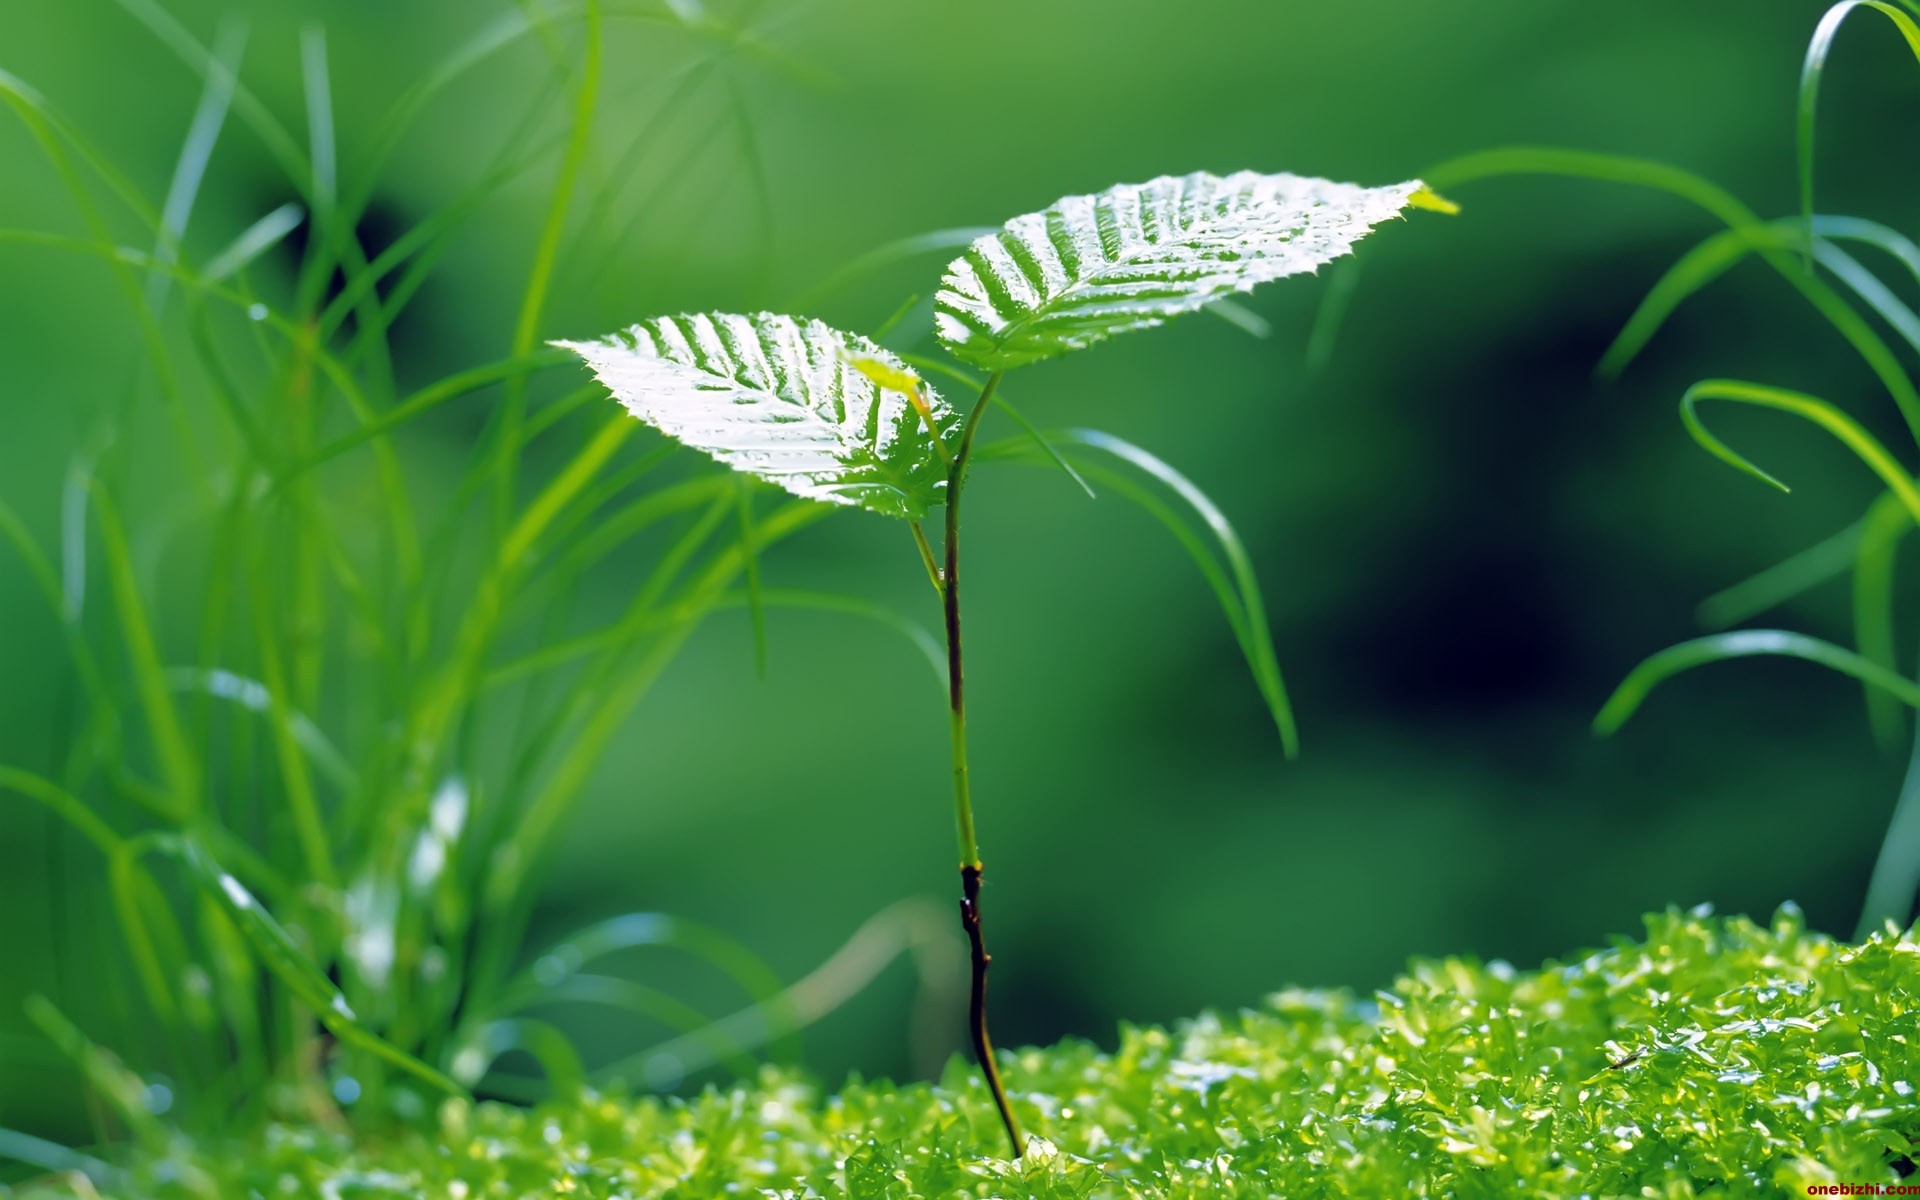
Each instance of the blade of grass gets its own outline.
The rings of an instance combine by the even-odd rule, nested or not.
[[[1897,931],[1909,928],[1913,921],[1916,894],[1920,894],[1920,733],[1917,734],[1896,805],[1867,884],[1854,940],[1860,941],[1891,924]]]
[[[603,920],[573,933],[544,953],[503,994],[503,1011],[513,1011],[567,986],[588,965],[617,952],[645,948],[672,948],[714,967],[739,987],[755,1005],[775,1003],[783,990],[779,976],[744,944],[714,928],[682,918],[651,912],[634,912]],[[789,1033],[781,1052],[790,1057],[798,1051]],[[770,1022],[770,1028],[792,1028],[789,1018],[779,1017]]]
[[[12,543],[41,594],[51,614],[59,624],[66,649],[90,705],[96,727],[111,744],[117,744],[119,736],[118,710],[111,702],[104,676],[77,619],[78,614],[51,565],[11,507],[0,501],[0,535]]]
[[[96,1187],[115,1189],[122,1187],[120,1170],[102,1160],[36,1136],[12,1129],[0,1128],[0,1159],[18,1162],[47,1173],[79,1173]]]
[[[1365,249],[1362,245],[1353,254],[1332,267],[1308,337],[1305,352],[1305,368],[1311,373],[1320,373],[1330,363],[1339,331],[1359,282]]]
[[[1832,44],[1841,26],[1853,11],[1863,8],[1879,12],[1890,20],[1905,39],[1916,58],[1920,61],[1920,25],[1900,9],[1881,0],[1840,0],[1823,15],[1809,43],[1801,72],[1798,90],[1796,125],[1796,154],[1801,214],[1808,227],[1809,239],[1814,208],[1814,144],[1819,90]]]
[[[981,237],[998,232],[998,227],[979,226],[943,229],[912,235],[889,242],[854,257],[814,285],[791,298],[782,308],[786,311],[806,313],[816,309],[820,302],[852,282],[881,268],[922,255],[962,249]]]
[[[1197,564],[1220,604],[1278,730],[1285,756],[1291,760],[1299,754],[1299,734],[1272,645],[1257,577],[1237,531],[1211,499],[1187,478],[1159,458],[1132,443],[1094,429],[1071,429],[1052,433],[1051,438],[1062,445],[1099,451],[1127,464],[1171,490],[1204,524],[1227,565],[1223,570],[1208,547],[1169,508],[1122,476],[1100,472],[1107,485],[1135,502],[1173,533]]]
[[[1854,560],[1852,598],[1856,649],[1863,657],[1890,672],[1896,669],[1894,615],[1896,562],[1901,541],[1915,526],[1894,495],[1882,494],[1862,521]],[[1898,746],[1907,735],[1906,719],[1897,702],[1875,687],[1863,688],[1870,726],[1879,745],[1889,750]]]
[[[1515,174],[1540,174],[1609,181],[1662,191],[1688,201],[1736,231],[1848,341],[1898,405],[1910,433],[1920,443],[1920,393],[1892,351],[1857,312],[1823,282],[1810,275],[1790,253],[1769,245],[1764,223],[1744,204],[1714,183],[1666,164],[1623,156],[1549,148],[1510,147],[1468,155],[1441,164],[1421,176],[1437,191],[1480,179]]]
[[[151,1151],[166,1145],[166,1133],[161,1124],[145,1106],[145,1083],[124,1067],[116,1057],[94,1043],[44,996],[34,994],[27,996],[24,1005],[27,1017],[66,1058],[77,1066],[90,1087],[107,1102],[135,1139]]]
[[[461,1081],[471,1086],[479,1083],[493,1062],[505,1055],[516,1051],[528,1054],[539,1064],[550,1086],[552,1095],[564,1102],[576,1100],[585,1088],[586,1072],[577,1051],[563,1033],[548,1023],[527,1018],[495,1020],[483,1028],[478,1038],[455,1057],[455,1069]]]
[[[1842,647],[1801,634],[1780,630],[1740,630],[1689,640],[1655,653],[1635,667],[1615,690],[1594,719],[1593,728],[1598,736],[1609,736],[1622,728],[1656,686],[1679,673],[1707,664],[1750,656],[1788,656],[1814,662],[1884,691],[1910,707],[1920,707],[1920,686]]]
[[[159,759],[176,820],[184,821],[200,810],[202,798],[199,765],[184,736],[145,609],[138,591],[133,564],[117,508],[97,482],[93,489],[96,521],[120,630],[150,736]]]
[[[1861,538],[1862,521],[1856,521],[1814,545],[1742,581],[1704,598],[1696,612],[1700,624],[1711,630],[1726,629],[1769,610],[1847,572]]]
[[[551,773],[498,842],[488,863],[482,907],[497,931],[476,973],[480,995],[486,995],[515,940],[514,931],[524,926],[528,878],[544,860],[550,840],[581,791],[610,741],[698,624],[689,620],[653,643],[639,661],[630,663],[619,649],[607,652],[527,749],[516,778],[523,779],[562,728],[575,734]],[[777,509],[760,523],[760,546],[769,546],[827,515],[831,506],[799,502]],[[688,598],[718,597],[744,566],[737,545],[716,555],[683,592]]]
[[[506,1011],[537,1005],[578,1004],[606,1007],[665,1025],[688,1037],[714,1062],[726,1064],[739,1079],[751,1079],[757,1072],[757,1062],[741,1041],[731,1038],[698,1009],[668,992],[629,980],[601,975],[568,974],[536,990],[514,997],[521,1003],[507,1006]]]
[[[593,123],[598,103],[602,53],[602,28],[599,0],[586,0],[586,35],[580,86],[573,106],[571,130],[515,324],[511,348],[513,356],[525,356],[534,350],[554,265],[576,183],[590,149]],[[510,448],[519,444],[526,400],[524,376],[516,376],[508,381],[500,433],[500,444]],[[515,489],[515,461],[511,455],[502,459],[495,475],[495,525],[504,527]]]
[[[1747,474],[1784,492],[1790,488],[1731,448],[1705,428],[1695,409],[1701,400],[1724,400],[1791,413],[1812,423],[1833,435],[1880,478],[1916,523],[1920,523],[1920,489],[1892,455],[1862,426],[1825,400],[1780,388],[1734,380],[1706,380],[1689,388],[1680,402],[1681,417],[1693,439],[1716,457]]]
[[[176,257],[191,216],[208,163],[225,121],[246,40],[246,25],[237,21],[224,21],[215,42],[214,59],[218,69],[209,70],[162,207],[160,236],[156,239],[154,253],[156,260],[169,261]],[[169,280],[163,273],[149,277],[147,303],[157,311],[162,303]]]
[[[837,1010],[866,987],[898,956],[909,952],[923,960],[922,975],[928,974],[927,961],[943,957],[955,949],[944,908],[918,898],[896,903],[868,920],[821,965],[786,989],[777,998],[797,1028],[804,1029]],[[717,1037],[742,1047],[743,1052],[764,1043],[772,1025],[764,1001],[720,1019],[704,1027],[597,1069],[594,1074],[598,1079],[651,1078],[663,1063],[677,1064],[682,1074],[691,1074],[722,1061],[712,1050]]]
[[[252,130],[292,183],[305,194],[312,179],[296,140],[243,82],[235,81],[233,89],[233,109]],[[219,58],[154,0],[114,0],[120,7],[132,16],[194,72],[204,78],[219,70]]]
[[[748,479],[742,475],[734,475],[739,523],[739,542],[743,561],[748,605],[753,634],[754,661],[757,675],[764,679],[767,671],[767,636],[758,553],[754,533],[751,490]]]
[[[256,715],[271,719],[276,707],[265,683],[218,668],[172,668],[164,672],[168,686],[175,691],[193,693],[228,702]],[[285,712],[290,733],[296,745],[328,780],[343,791],[351,791],[356,785],[356,775],[351,765],[314,721],[303,713],[281,706]]]

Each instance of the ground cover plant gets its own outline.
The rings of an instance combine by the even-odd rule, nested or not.
[[[1194,174],[1069,198],[980,236],[914,238],[911,252],[963,246],[934,299],[936,331],[958,367],[794,316],[714,314],[653,318],[606,339],[539,348],[568,216],[614,203],[584,195],[605,25],[642,18],[780,71],[777,55],[695,9],[520,11],[485,30],[397,105],[370,171],[443,87],[505,47],[577,23],[587,53],[578,72],[554,57],[559,132],[530,116],[468,199],[550,166],[555,183],[504,357],[413,388],[398,385],[389,331],[471,209],[465,202],[373,251],[358,226],[373,183],[338,173],[324,34],[302,38],[305,147],[239,79],[242,38],[202,45],[146,0],[122,3],[204,79],[202,102],[164,203],[148,201],[52,103],[9,74],[0,89],[71,191],[83,234],[0,230],[7,248],[102,262],[121,288],[148,354],[70,478],[60,542],[47,549],[2,505],[0,530],[26,563],[71,657],[77,693],[50,771],[0,766],[0,788],[56,814],[97,851],[125,949],[115,1023],[86,1028],[46,997],[29,1002],[33,1022],[89,1085],[97,1144],[77,1150],[0,1129],[0,1153],[33,1166],[25,1194],[1140,1196],[1357,1194],[1767,1196],[1838,1183],[1893,1183],[1913,1171],[1919,950],[1907,925],[1920,879],[1920,783],[1908,779],[1852,946],[1809,931],[1790,907],[1765,927],[1697,912],[1650,917],[1645,936],[1529,972],[1466,960],[1421,961],[1379,994],[1285,991],[1253,1010],[1125,1031],[1112,1053],[1078,1042],[996,1055],[990,1042],[960,629],[959,509],[972,464],[1018,459],[1142,506],[1182,542],[1218,599],[1290,755],[1296,734],[1246,550],[1215,504],[1157,456],[1107,433],[1040,429],[1006,401],[1011,370],[1203,307],[1244,323],[1228,296],[1326,261],[1404,205],[1449,206],[1416,183],[1369,189],[1292,176]],[[931,639],[863,598],[780,588],[762,577],[761,556],[840,505],[902,521],[941,609],[962,902],[971,955],[970,1032],[981,1077],[954,1066],[937,1086],[855,1082],[830,1093],[790,1068],[755,1064],[815,1013],[738,943],[693,923],[646,912],[610,919],[527,957],[524,930],[554,837],[620,724],[709,613],[745,607],[764,648],[763,610],[783,604],[852,613]],[[1849,12],[1877,11],[1920,56],[1920,29],[1900,6],[1847,0],[1819,25],[1801,82],[1801,214],[1768,223],[1718,187],[1664,164],[1533,148],[1469,156],[1423,174],[1446,193],[1492,176],[1540,172],[1643,184],[1688,198],[1728,227],[1678,264],[1621,333],[1604,365],[1624,368],[1679,303],[1747,254],[1763,258],[1862,354],[1920,436],[1920,396],[1884,331],[1920,350],[1920,317],[1837,242],[1874,245],[1920,275],[1920,250],[1886,226],[1815,211],[1812,124],[1828,47]],[[1780,629],[1721,632],[1656,655],[1625,680],[1596,723],[1614,731],[1661,680],[1694,665],[1757,653],[1807,657],[1861,679],[1884,737],[1905,734],[1884,697],[1920,705],[1920,687],[1894,666],[1892,555],[1920,508],[1920,485],[1862,424],[1820,398],[1746,380],[1707,380],[1680,401],[1687,431],[1719,458],[1772,482],[1700,421],[1704,400],[1798,414],[1853,449],[1888,490],[1858,526],[1708,603],[1729,624],[1851,567],[1859,603],[1853,650]],[[231,116],[273,152],[302,195],[200,256],[184,244],[207,159]],[[632,1098],[633,1062],[583,1062],[559,1013],[594,1006],[670,1028],[685,1064],[721,1064],[745,1080],[686,1099]],[[420,503],[411,431],[463,398],[485,404],[486,430],[452,497]],[[695,954],[737,984],[744,1009],[723,1020],[603,965],[643,947]],[[157,634],[152,562],[188,560],[205,579],[198,643],[184,653]],[[137,448],[158,429],[200,487],[189,514],[154,523],[141,504]],[[612,621],[575,620],[581,581],[598,572],[632,581]],[[653,425],[732,469],[695,472],[669,444],[634,451],[640,426]],[[547,399],[530,380],[578,357],[601,379]],[[379,519],[339,505],[318,481],[352,468]],[[297,273],[284,292],[255,276],[298,232]],[[1005,441],[975,443],[990,406],[1017,426]],[[467,596],[456,623],[435,621],[437,597]],[[928,375],[974,393],[962,412]],[[938,508],[940,553],[922,524]]]
[[[259,1195],[1020,1197],[1024,1198],[1354,1195],[1763,1197],[1840,1183],[1893,1186],[1910,1169],[1916,1139],[1914,1014],[1920,1002],[1920,945],[1889,933],[1850,947],[1811,932],[1790,908],[1767,925],[1674,912],[1649,918],[1645,934],[1534,972],[1459,960],[1422,961],[1376,994],[1287,990],[1242,1013],[1205,1015],[1173,1028],[1127,1027],[1110,1053],[1080,1041],[1008,1055],[1014,1102],[1034,1137],[1020,1161],[980,1153],[998,1123],[992,1096],[957,1062],[938,1085],[853,1082],[833,1093],[782,1069],[685,1101],[598,1096],[529,1110],[448,1100],[416,1128],[389,1139],[359,1139],[320,1125],[281,1127],[243,1148],[154,1138],[130,1174],[87,1162],[105,1192],[172,1197]]]

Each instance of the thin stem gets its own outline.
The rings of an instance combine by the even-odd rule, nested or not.
[[[916,545],[935,591],[944,598],[944,588],[940,569],[922,525],[919,521],[911,521],[910,525]]]
[[[959,506],[976,431],[1002,376],[997,372],[989,377],[969,414],[949,472],[945,516],[945,569],[940,579],[948,651],[951,733],[956,822],[963,891],[959,912],[971,947],[970,1032],[975,1054],[1011,1142],[1013,1159],[1021,1158],[1025,1144],[998,1072],[988,1029],[986,1006],[987,973],[992,959],[985,949],[979,902],[983,865],[980,861],[971,805],[966,744],[966,720],[959,596]]]
[[[988,378],[977,401],[968,415],[948,479],[945,515],[945,565],[942,594],[949,665],[950,716],[957,830],[961,867],[980,867],[971,806],[966,747],[966,727],[959,585],[959,515],[965,477],[977,428],[1002,375],[997,372]]]

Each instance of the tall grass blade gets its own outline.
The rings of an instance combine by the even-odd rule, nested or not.
[[[145,1104],[146,1085],[109,1052],[94,1043],[46,997],[34,993],[26,997],[24,1005],[27,1017],[62,1054],[77,1066],[91,1088],[107,1103],[138,1141],[150,1148],[158,1148],[166,1142],[165,1130]]]
[[[1889,671],[1895,670],[1896,656],[1894,619],[1896,563],[1901,540],[1914,529],[1914,521],[1892,494],[1884,494],[1876,500],[1861,523],[1854,563],[1852,597],[1856,648],[1863,657]],[[1879,745],[1888,750],[1898,747],[1907,736],[1906,719],[1896,700],[1870,685],[1864,691],[1870,726]]]
[[[217,283],[243,271],[262,255],[277,245],[296,229],[305,218],[305,211],[300,205],[289,202],[270,211],[251,224],[231,242],[209,260],[201,276],[208,283]]]
[[[1882,0],[1841,0],[1823,15],[1809,43],[1801,72],[1798,91],[1796,125],[1797,166],[1801,215],[1808,224],[1810,237],[1814,205],[1814,147],[1819,90],[1833,42],[1841,26],[1854,10],[1863,8],[1879,12],[1894,23],[1918,61],[1920,57],[1920,26],[1902,10]]]
[[[1920,895],[1920,734],[1917,735],[1893,814],[1868,881],[1854,939],[1863,940],[1890,924],[1900,931],[1909,928],[1914,919],[1916,895]]]
[[[209,70],[162,208],[160,233],[153,252],[157,262],[170,263],[176,258],[213,151],[228,112],[246,41],[246,25],[229,20],[220,28],[214,52],[214,69]],[[169,279],[159,272],[149,277],[147,297],[149,307],[160,308]]]
[[[585,44],[580,86],[574,102],[569,137],[514,326],[511,353],[521,357],[534,351],[557,255],[574,191],[592,144],[593,121],[598,106],[602,59],[602,26],[599,0],[586,0]],[[499,430],[499,444],[509,448],[518,446],[526,403],[525,378],[517,375],[509,380]],[[516,462],[511,452],[500,458],[495,476],[494,512],[496,525],[504,525],[515,488]]]
[[[184,863],[193,882],[219,905],[245,938],[264,967],[339,1041],[381,1060],[440,1091],[464,1098],[466,1090],[436,1069],[387,1042],[360,1021],[340,991],[265,908],[238,880],[224,870],[204,847],[190,837],[169,836],[160,845]]]
[[[96,521],[121,634],[149,732],[162,769],[174,815],[183,821],[200,809],[202,801],[200,767],[186,739],[166,681],[163,666],[143,602],[139,594],[133,562],[118,513],[104,490],[96,484],[93,490]]]
[[[1819,585],[1845,574],[1853,560],[1861,537],[1862,523],[1858,520],[1808,548],[1779,563],[1703,599],[1697,609],[1697,619],[1706,629],[1719,630],[1739,624],[1790,600]]]
[[[1095,450],[1126,463],[1173,492],[1203,523],[1215,544],[1210,548],[1159,499],[1118,474],[1099,472],[1111,488],[1136,503],[1174,534],[1201,570],[1225,614],[1278,731],[1287,759],[1299,756],[1298,728],[1275,656],[1256,573],[1237,531],[1208,496],[1169,464],[1132,443],[1095,429],[1071,429],[1050,433],[1051,440],[1063,446]],[[1026,443],[1002,443],[982,450],[981,458],[1009,452],[1024,452]],[[1224,570],[1215,555],[1225,559]]]
[[[1430,186],[1440,190],[1478,179],[1517,174],[1540,174],[1608,181],[1662,191],[1692,203],[1735,232],[1812,305],[1858,353],[1897,404],[1911,434],[1920,442],[1920,393],[1899,360],[1867,322],[1824,282],[1810,275],[1792,255],[1773,244],[1766,226],[1748,207],[1724,189],[1696,175],[1662,163],[1630,157],[1551,148],[1510,147],[1467,155],[1450,161],[1425,173]]]

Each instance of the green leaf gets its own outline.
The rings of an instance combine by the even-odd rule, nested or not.
[[[1016,217],[997,232],[977,240],[949,266],[936,297],[936,333],[949,351],[970,363],[996,372],[1086,347],[1119,333],[1158,325],[1174,315],[1199,309],[1270,280],[1311,270],[1344,254],[1376,224],[1400,213],[1423,186],[1417,181],[1375,188],[1291,175],[1245,171],[1222,177],[1203,172],[1111,188],[1099,194],[1065,197],[1043,211]]]
[[[883,385],[871,377],[874,363],[912,375],[896,356],[862,337],[784,315],[712,313],[653,318],[597,341],[553,343],[580,355],[621,403],[639,419],[736,470],[768,481],[804,498],[862,507],[885,514],[917,519],[945,497],[947,444],[957,438],[960,421],[934,389],[922,383],[918,397]]]

